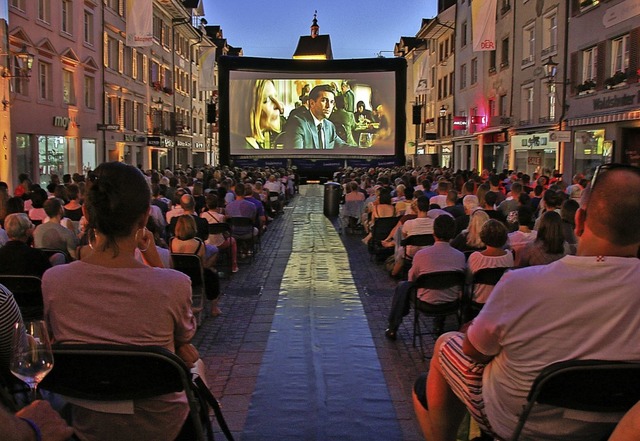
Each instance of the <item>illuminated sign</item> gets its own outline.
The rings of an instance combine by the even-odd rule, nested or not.
[[[466,116],[454,116],[453,119],[453,130],[466,130],[468,125],[468,121]]]
[[[487,121],[487,117],[483,115],[473,115],[475,116],[471,116],[471,124],[478,125],[485,125]]]

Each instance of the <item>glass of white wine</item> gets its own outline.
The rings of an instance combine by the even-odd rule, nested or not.
[[[26,383],[31,389],[32,400],[37,399],[37,387],[40,382],[49,372],[53,367],[54,363],[50,340],[45,322],[41,320],[29,321],[23,323],[17,322],[14,326],[12,356],[11,354],[10,368],[11,372],[17,377]]]

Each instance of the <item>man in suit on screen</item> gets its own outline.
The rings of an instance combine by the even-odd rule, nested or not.
[[[335,105],[335,97],[333,89],[328,85],[320,85],[313,88],[309,94],[309,110],[298,113],[294,116],[290,116],[285,126],[284,143],[284,149],[333,149],[337,147],[348,147],[349,145],[336,134],[336,130],[334,125],[329,119]]]

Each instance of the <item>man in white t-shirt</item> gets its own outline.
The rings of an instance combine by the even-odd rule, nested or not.
[[[575,359],[592,359],[640,362],[640,324],[638,287],[640,283],[640,260],[636,257],[640,246],[640,169],[614,166],[600,171],[593,187],[584,191],[581,207],[576,214],[576,233],[579,238],[577,256],[569,255],[548,265],[530,267],[506,273],[493,291],[489,299],[466,333],[446,333],[437,340],[426,383],[421,376],[414,389],[414,409],[427,440],[454,440],[459,423],[468,409],[483,430],[502,439],[509,439],[515,427],[533,381],[546,366],[556,362]],[[611,424],[602,423],[592,413],[566,414],[561,409],[537,405],[529,417],[522,436],[528,439],[602,439],[611,428]]]

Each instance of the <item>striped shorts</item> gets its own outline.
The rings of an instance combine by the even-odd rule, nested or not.
[[[485,364],[475,362],[463,353],[462,346],[464,334],[456,332],[451,332],[441,336],[444,340],[440,347],[439,360],[442,372],[452,390],[459,399],[464,403],[471,415],[479,425],[482,430],[488,433],[493,433],[489,422],[485,412],[482,394],[482,378]]]

